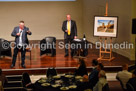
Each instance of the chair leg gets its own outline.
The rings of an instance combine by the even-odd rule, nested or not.
[[[31,50],[30,52],[30,62],[31,60]]]
[[[18,52],[18,55],[19,65],[20,67],[20,52]]]
[[[54,55],[53,53],[53,49],[51,49],[51,57],[55,56]]]

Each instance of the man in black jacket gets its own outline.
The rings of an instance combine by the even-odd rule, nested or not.
[[[128,81],[126,87],[127,85],[127,91],[132,91],[136,91],[136,70],[135,70],[132,75],[132,78],[128,79],[130,80]],[[130,87],[131,87],[131,88],[130,89]],[[132,89],[133,87],[133,90]]]
[[[67,20],[63,22],[62,29],[64,33],[64,37],[65,47],[65,56],[66,58],[69,54],[68,49],[68,45],[70,41],[70,44],[72,40],[77,38],[77,31],[76,22],[73,20],[71,20],[71,16],[69,15],[67,15]],[[72,50],[71,52],[71,56],[74,56],[72,54]]]
[[[21,65],[24,69],[25,67],[25,57],[26,49],[25,49],[28,44],[28,40],[27,35],[31,35],[32,34],[29,30],[29,28],[25,27],[24,22],[25,21],[20,21],[19,26],[15,27],[12,33],[11,32],[11,36],[15,37],[15,44],[14,53],[12,61],[11,68],[13,68],[15,66],[16,60],[17,55],[19,50],[21,50],[21,58],[22,62]]]
[[[98,63],[97,67],[93,69],[91,73],[89,75],[89,81],[90,87],[92,90],[94,86],[95,86],[99,79],[98,75],[100,71],[104,68],[103,64],[99,63]]]

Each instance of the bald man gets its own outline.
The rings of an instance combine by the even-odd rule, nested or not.
[[[126,86],[126,84],[131,77],[132,79],[132,73],[128,72],[128,64],[124,64],[123,66],[122,64],[122,71],[118,72],[116,78],[120,81],[122,82],[123,88],[123,89],[127,89]]]
[[[12,33],[11,32],[11,36],[15,37],[15,44],[14,53],[12,61],[11,68],[13,68],[15,66],[16,60],[17,55],[19,50],[21,50],[21,61],[22,61],[21,65],[24,69],[26,67],[25,64],[25,57],[26,49],[25,49],[28,44],[29,44],[28,41],[27,35],[31,35],[32,34],[29,30],[29,28],[25,27],[24,22],[25,21],[20,21],[19,24],[19,26],[15,27]]]
[[[64,37],[65,47],[65,57],[69,56],[68,45],[68,44],[72,42],[72,40],[77,38],[77,29],[76,22],[73,20],[71,20],[71,15],[67,14],[69,15],[66,16],[67,20],[63,22],[62,29],[64,33]],[[73,53],[71,50],[71,57],[73,57]]]

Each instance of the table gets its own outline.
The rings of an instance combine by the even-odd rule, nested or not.
[[[84,78],[80,76],[76,76],[76,77],[73,75],[65,75],[63,76],[56,76],[47,78],[45,77],[46,78],[41,78],[37,81],[36,81],[34,85],[35,87],[35,91],[63,91],[65,90],[60,89],[63,87],[68,87],[69,89],[64,91],[82,91],[84,90],[81,90],[81,84],[83,84],[82,79]],[[73,87],[73,85],[77,87],[75,88],[70,88],[72,85]],[[45,82],[46,86],[42,86]],[[57,86],[55,87],[52,86],[56,86],[54,85],[58,85],[58,88]],[[47,86],[48,83],[49,86]]]

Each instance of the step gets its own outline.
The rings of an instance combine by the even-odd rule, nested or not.
[[[22,77],[22,75],[8,75],[5,77]]]
[[[8,75],[10,76],[6,76],[9,82],[10,81],[21,81],[22,77],[22,75]]]
[[[8,81],[8,83],[22,83],[22,81]]]
[[[8,88],[4,88],[4,91],[27,91],[22,87],[6,87]]]
[[[22,82],[18,81],[14,82],[16,81],[12,82],[8,82],[4,87],[22,87]]]

